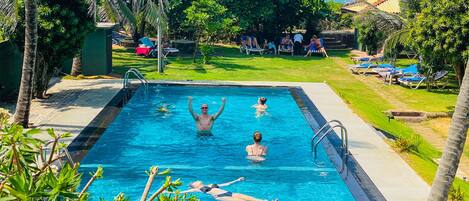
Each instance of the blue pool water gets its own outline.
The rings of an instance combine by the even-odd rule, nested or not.
[[[83,185],[89,177],[88,172],[94,171],[98,165],[102,164],[104,168],[104,178],[95,182],[89,190],[92,200],[103,198],[110,200],[121,191],[134,200],[139,199],[147,180],[146,170],[153,165],[172,169],[172,178],[181,178],[184,184],[180,189],[185,190],[191,181],[201,180],[207,183],[220,183],[230,181],[242,176],[246,178],[245,181],[228,186],[226,190],[247,194],[263,199],[286,201],[337,200],[343,201],[354,200],[350,192],[321,147],[318,161],[313,161],[311,153],[311,138],[313,132],[287,88],[202,87],[164,86],[151,86],[147,94],[140,88],[81,162],[80,171],[84,172]],[[197,136],[194,121],[188,111],[187,96],[194,96],[194,110],[200,112],[201,103],[209,103],[209,113],[215,113],[221,103],[221,97],[227,97],[226,109],[214,125],[213,136]],[[252,143],[252,133],[257,130],[263,134],[263,143],[269,147],[267,160],[260,164],[254,164],[246,160],[245,146]],[[268,115],[256,119],[255,111],[251,106],[256,103],[259,96],[267,97]],[[175,106],[169,114],[162,114],[156,111],[158,105],[162,100]],[[162,178],[156,178],[152,191],[163,182]],[[213,200],[206,195],[196,194],[203,200]]]

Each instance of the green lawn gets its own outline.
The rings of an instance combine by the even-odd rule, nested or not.
[[[170,63],[167,67],[165,74],[161,75],[156,72],[156,59],[134,56],[133,50],[115,49],[113,53],[114,72],[122,73],[131,67],[138,68],[149,79],[180,80],[212,80],[253,81],[279,81],[302,82],[327,82],[346,103],[360,116],[369,123],[398,137],[409,138],[418,134],[403,122],[388,120],[383,111],[396,108],[388,100],[378,95],[365,84],[352,75],[348,70],[341,66],[336,62],[350,63],[348,52],[344,51],[329,51],[330,58],[324,58],[317,56],[306,58],[299,56],[274,56],[270,55],[258,56],[251,56],[240,54],[238,48],[220,47],[217,50],[217,55],[209,65],[196,64],[192,63],[192,59],[188,57],[173,57],[169,59]],[[390,86],[379,84],[379,89],[393,94],[398,99],[416,110],[431,111],[447,111],[452,110],[455,103],[457,94],[449,90],[434,92],[428,92],[424,90],[412,90],[397,86]],[[416,152],[400,154],[409,163],[426,182],[431,183],[436,170],[436,165],[432,159],[439,157],[441,153],[431,145],[423,140]],[[455,182],[461,186],[465,193],[465,197],[469,199],[469,184],[464,184],[459,179]],[[413,62],[412,60],[402,60],[398,63],[403,66]]]

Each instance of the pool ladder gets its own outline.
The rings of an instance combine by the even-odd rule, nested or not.
[[[44,146],[41,153],[41,160],[43,164],[46,164],[48,160],[48,154],[45,152],[50,151],[49,156],[50,158],[50,154],[53,152],[52,147],[48,146],[55,142],[52,140],[44,144]],[[63,158],[61,157],[66,157],[66,160],[67,158],[69,165],[73,167],[75,164],[67,148],[65,147],[61,147],[58,154],[58,157]],[[59,168],[63,166],[62,161],[61,159],[60,159],[56,161],[58,162],[60,166]]]
[[[329,121],[320,128],[315,134],[312,138],[311,141],[313,145],[313,151],[314,159],[317,159],[317,148],[320,142],[329,134],[333,133],[335,127],[336,128],[340,128],[341,150],[342,148],[342,163],[341,172],[344,170],[346,161],[348,156],[350,153],[348,149],[348,135],[347,130],[339,120],[332,120],[330,121]],[[318,140],[315,142],[316,137]],[[327,130],[325,129],[328,128]]]
[[[132,74],[140,81],[143,86],[146,92],[148,89],[149,82],[148,84],[148,82],[141,73],[140,71],[134,68],[131,68],[125,73],[123,83],[123,87],[124,89],[128,89],[129,88],[131,83],[129,79],[129,76]]]
[[[146,94],[148,90],[148,86],[149,84],[148,82],[141,73],[140,71],[134,68],[130,68],[125,74],[124,76],[123,85],[123,89],[124,95],[123,100],[123,104],[125,104],[127,103],[130,96],[131,90],[130,91],[131,82],[129,78],[130,75],[132,74],[139,80],[141,84],[144,88],[144,93]]]

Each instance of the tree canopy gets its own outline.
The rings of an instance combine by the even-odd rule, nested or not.
[[[410,29],[411,44],[419,53],[427,63],[431,64],[435,63],[440,64],[444,63],[452,65],[460,83],[462,79],[464,70],[464,63],[469,56],[469,4],[467,0],[442,0],[438,1],[424,0],[422,3],[422,9],[420,14],[419,12],[409,25]]]
[[[35,71],[35,79],[34,83],[36,96],[41,97],[43,92],[47,89],[47,84],[55,69],[60,68],[65,59],[72,58],[81,47],[87,34],[94,29],[94,21],[88,14],[88,6],[84,0],[71,0],[67,1],[49,0],[40,0],[38,3],[38,44],[37,49],[38,53]],[[23,47],[24,39],[24,9],[19,9],[20,12],[17,27],[12,37],[19,47]]]

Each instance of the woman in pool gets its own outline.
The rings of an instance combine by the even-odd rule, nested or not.
[[[256,108],[256,117],[260,117],[261,115],[265,114],[268,107],[266,103],[267,99],[264,97],[260,97],[257,104],[253,105],[254,108]]]
[[[254,144],[246,146],[247,157],[248,159],[253,161],[260,162],[265,160],[264,156],[267,154],[267,147],[260,144],[262,139],[262,135],[259,131],[255,131],[253,136]]]
[[[259,199],[246,195],[239,193],[235,193],[219,188],[222,187],[228,186],[237,182],[242,181],[244,180],[244,176],[239,178],[233,181],[221,184],[214,184],[204,185],[202,181],[198,181],[192,182],[189,186],[191,189],[185,191],[179,192],[183,194],[185,193],[200,192],[211,195],[215,200],[222,201],[265,201],[260,199]]]

